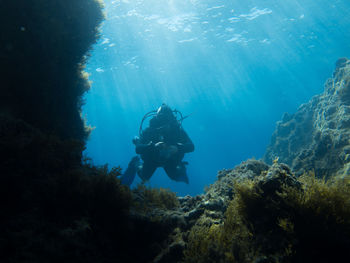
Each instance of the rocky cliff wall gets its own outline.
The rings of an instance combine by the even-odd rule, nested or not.
[[[270,163],[278,157],[280,162],[284,162],[291,166],[292,170],[299,175],[308,171],[315,171],[316,176],[321,177],[335,175],[350,174],[350,59],[342,58],[337,61],[335,70],[332,77],[326,81],[324,93],[313,97],[309,102],[304,104],[299,107],[296,113],[292,114],[285,114],[282,120],[277,123],[277,127],[272,136],[271,142],[263,158],[265,162]]]
[[[53,0],[49,1],[43,0],[0,0],[0,56],[1,80],[0,113],[16,119],[22,120],[46,133],[54,134],[64,138],[85,139],[88,134],[80,114],[81,106],[83,102],[82,97],[85,91],[89,89],[89,83],[87,79],[87,74],[83,72],[85,62],[92,45],[99,37],[98,28],[103,18],[102,3],[98,0]]]

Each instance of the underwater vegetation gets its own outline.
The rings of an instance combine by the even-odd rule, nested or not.
[[[296,179],[287,166],[275,164],[267,175],[262,175],[254,179],[248,179],[236,182],[234,186],[235,194],[226,211],[224,222],[217,224],[204,224],[199,220],[190,231],[188,245],[184,253],[186,262],[337,262],[347,257],[347,250],[350,240],[350,177],[340,179],[328,180],[316,178],[314,174],[306,174]]]
[[[125,223],[131,202],[131,194],[128,188],[122,186],[116,176],[121,172],[116,168],[110,170],[107,166],[96,167],[80,161],[83,144],[76,140],[62,140],[56,136],[44,134],[23,121],[11,119],[2,115],[0,123],[0,154],[7,157],[0,160],[1,171],[0,198],[2,212],[0,220],[0,252],[1,262],[58,262],[67,261],[77,262],[82,261],[87,262],[116,256],[111,244],[117,244],[124,231],[120,230]]]
[[[177,198],[175,193],[167,189],[161,188],[157,189],[148,187],[140,183],[137,188],[133,190],[135,201],[135,205],[138,209],[143,210],[158,208],[163,209],[173,209],[178,208],[180,204]]]
[[[287,115],[279,124],[264,159],[268,164],[277,156],[288,165],[275,162],[270,166],[260,160],[249,160],[232,169],[219,171],[217,180],[203,195],[180,197],[165,189],[151,189],[142,185],[132,191],[121,184],[119,178],[122,172],[121,167],[95,166],[82,155],[89,132],[81,116],[82,96],[90,87],[84,68],[91,46],[99,37],[99,26],[103,20],[102,3],[96,0],[28,0],[24,1],[0,0],[0,20],[2,27],[0,34],[0,62],[2,73],[0,104],[0,201],[1,208],[0,225],[0,262],[158,262],[336,262],[346,257],[350,241],[349,119],[350,96],[349,89],[350,72],[349,59],[340,59],[332,79],[327,82],[325,93],[316,97],[308,104],[303,105],[295,115]],[[305,173],[314,170],[314,174]]]
[[[101,2],[95,0],[59,1],[43,1],[39,0],[13,1],[5,0],[0,2],[0,17],[2,28],[0,35],[0,62],[2,73],[0,104],[0,200],[1,206],[0,229],[0,262],[103,262],[123,255],[117,255],[115,248],[124,243],[128,236],[127,218],[131,201],[131,192],[121,185],[116,177],[121,171],[116,168],[109,170],[107,166],[97,167],[84,162],[82,154],[88,133],[80,113],[83,102],[82,95],[90,86],[86,74],[82,71],[92,44],[96,41],[99,35],[98,28],[103,18]]]
[[[128,187],[122,185],[119,179],[122,171],[119,167],[96,166],[81,156],[84,145],[79,139],[63,140],[56,136],[45,134],[23,121],[0,115],[0,154],[7,157],[0,159],[0,202],[2,211],[0,219],[0,262],[110,262],[114,260],[121,262],[147,262],[154,258],[160,250],[156,245],[167,238],[169,231],[168,221],[160,222],[163,211],[179,205],[175,194],[165,190],[143,189],[141,194],[145,196],[142,206],[146,212],[134,212],[136,206],[134,202],[136,195],[130,191]],[[155,206],[164,209],[156,215],[148,216],[149,211],[155,210]],[[137,246],[139,253],[133,253]]]
[[[90,87],[86,74],[82,71],[91,45],[98,39],[98,27],[103,19],[102,6],[100,2],[93,0],[63,1],[18,1],[2,0],[0,4],[0,22],[2,26],[0,34],[0,62],[2,73],[0,104],[0,165],[0,191],[2,214],[0,221],[1,234],[0,245],[0,262],[41,262],[68,261],[78,257],[87,257],[96,258],[91,251],[103,246],[100,238],[93,237],[98,232],[100,236],[109,235],[105,228],[112,225],[106,221],[105,217],[117,222],[122,220],[124,212],[128,209],[130,194],[108,173],[98,168],[89,168],[82,164],[82,153],[88,132],[81,117],[82,94]],[[104,242],[110,242],[110,238],[106,237]]]

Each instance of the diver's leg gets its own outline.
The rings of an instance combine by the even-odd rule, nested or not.
[[[139,156],[134,156],[129,163],[127,168],[121,178],[121,182],[122,184],[130,186],[132,183],[134,179],[137,172],[138,168],[140,164],[140,160]]]
[[[139,171],[138,169],[138,174],[142,181],[148,181],[151,177],[155,171],[157,167],[157,165],[156,164],[152,162],[148,162],[146,161],[141,165]]]
[[[186,171],[186,166],[185,168],[186,163],[185,162],[182,162],[178,163],[169,163],[163,166],[164,169],[169,177],[170,178],[175,181],[177,181],[184,182],[188,184],[189,182]]]

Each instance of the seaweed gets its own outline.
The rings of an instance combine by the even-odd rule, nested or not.
[[[189,234],[187,248],[184,252],[184,256],[185,262],[194,263],[216,262],[220,262],[226,257],[221,253],[225,250],[220,247],[223,244],[218,240],[220,240],[222,228],[218,225],[214,224],[210,226],[205,224],[196,224],[191,230]]]
[[[230,203],[225,213],[225,218],[223,224],[209,224],[205,221],[199,220],[191,230],[189,236],[188,246],[184,253],[185,262],[251,262],[251,258],[254,251],[251,246],[252,242],[252,234],[249,223],[244,216],[252,206],[252,202],[257,198],[257,193],[252,189],[255,185],[255,181],[247,179],[243,181],[235,183],[235,189],[236,193],[234,198]]]
[[[137,198],[134,203],[135,207],[139,210],[144,211],[150,211],[156,208],[167,210],[171,210],[176,208],[180,205],[175,193],[168,189],[162,188],[157,189],[157,188],[146,187],[144,184],[139,184],[137,188],[134,190],[134,194]]]
[[[329,262],[335,262],[347,257],[347,249],[350,244],[350,176],[339,178],[332,178],[327,180],[324,178],[316,178],[314,173],[303,174],[299,180],[303,183],[303,189],[298,191],[287,187],[284,193],[281,194],[293,213],[291,213],[288,219],[293,225],[293,236],[297,241],[293,246],[294,253],[293,258],[293,262],[300,262],[300,260],[308,261]]]
[[[302,175],[298,180],[302,187],[294,187],[286,185],[282,185],[275,195],[267,196],[260,187],[264,180],[264,176],[251,180],[240,181],[235,184],[235,195],[226,212],[224,223],[217,225],[203,224],[200,219],[190,232],[188,246],[185,252],[185,262],[212,262],[215,257],[217,262],[335,262],[347,257],[347,248],[350,243],[350,177],[328,180],[316,178],[313,173]]]
[[[127,227],[131,202],[131,192],[127,187],[122,186],[118,177],[121,171],[118,166],[110,169],[106,166],[97,167],[91,164],[81,163],[81,153],[84,146],[80,140],[69,139],[63,140],[56,136],[46,134],[23,121],[0,115],[0,155],[7,158],[0,158],[0,198],[2,213],[0,220],[0,230],[2,234],[0,241],[1,262],[47,262],[78,261],[91,262],[116,258],[120,258],[114,247],[119,246],[128,236],[130,232]]]

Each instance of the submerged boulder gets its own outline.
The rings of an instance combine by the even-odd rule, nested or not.
[[[285,114],[282,120],[277,123],[277,127],[272,136],[271,142],[264,156],[263,160],[268,163],[272,163],[273,160],[278,157],[280,161],[288,164],[297,175],[310,171],[315,171],[317,177],[328,177],[336,174],[341,175],[350,173],[350,65],[350,59],[342,58],[337,61],[335,71],[332,78],[328,79],[325,85],[324,93],[313,97],[309,102],[302,105],[298,108],[297,112],[291,115]]]
[[[296,177],[292,174],[291,170],[286,164],[282,164],[274,163],[263,178],[259,181],[258,186],[262,191],[262,196],[276,198],[277,193],[282,191],[284,187],[291,187],[300,188],[301,184],[297,181]]]

